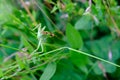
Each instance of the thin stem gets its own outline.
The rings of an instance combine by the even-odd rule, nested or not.
[[[41,57],[51,53],[57,52],[61,50],[67,49],[78,53],[82,54],[95,59],[102,61],[115,66],[120,68],[120,65],[114,63],[103,59],[93,55],[83,52],[79,50],[74,49],[69,47],[63,47],[56,49],[42,54],[37,57]],[[11,70],[10,69],[10,71],[11,71]]]
[[[87,80],[87,77],[89,74],[94,68],[97,64],[97,62],[95,62],[92,66],[88,71],[88,72],[85,77],[85,80]]]
[[[28,62],[26,61],[25,61],[27,65],[26,66],[26,70],[29,71],[29,72],[31,76],[34,80],[38,80],[37,79],[34,75],[31,70]]]
[[[0,44],[1,47],[3,47],[11,49],[18,51],[22,51],[23,52],[22,50],[12,47],[2,44]]]
[[[118,65],[114,63],[103,59],[93,55],[80,51],[69,47],[63,47],[56,49],[45,53],[38,56],[40,57],[54,52],[64,49],[68,49],[72,51],[77,52],[84,55],[88,56],[92,58],[97,59],[104,62],[108,63],[117,67],[120,67],[120,65]],[[3,47],[9,47],[7,46],[3,45],[5,46]],[[11,48],[14,49],[16,50],[16,48]],[[0,43],[0,45],[1,45],[1,44]],[[18,49],[17,48],[17,50],[18,50]]]
[[[119,28],[114,19],[113,16],[112,16],[110,11],[107,5],[106,4],[105,0],[102,0],[107,12],[108,13],[113,24],[116,30],[118,36],[120,36],[120,32]]]
[[[37,25],[37,24],[34,17],[32,15],[29,9],[23,0],[20,0],[22,4],[27,12],[29,16],[35,25]]]
[[[41,7],[39,6],[37,1],[35,0],[35,3],[36,5],[42,12],[46,17],[54,26],[58,31],[58,28],[55,24],[49,17],[48,15],[47,17],[47,15]]]
[[[120,65],[118,65],[114,63],[103,59],[98,57],[84,52],[77,50],[76,50],[72,48],[70,48],[68,47],[69,50],[80,53],[81,54],[85,55],[98,60],[108,63],[115,66],[120,68]]]
[[[56,49],[45,53],[40,55],[41,56],[47,55],[47,54],[51,53],[64,49],[68,49],[72,51],[77,52],[81,54],[85,55],[98,60],[105,62],[120,68],[120,65],[118,65],[114,63],[103,59],[93,55],[80,51],[69,47],[63,47]]]

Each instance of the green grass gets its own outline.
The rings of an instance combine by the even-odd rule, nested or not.
[[[120,9],[118,3],[120,2],[113,0],[93,0],[91,3],[91,0],[87,1],[65,0],[58,1],[46,0],[6,0],[1,0],[0,3],[0,79],[3,80],[27,80],[25,79],[32,80],[97,80],[95,79],[102,80],[112,80],[110,79],[118,80],[120,79],[120,75],[119,71],[120,67],[119,60],[120,62],[120,37],[120,31],[119,27],[120,23],[119,24],[120,18]]]

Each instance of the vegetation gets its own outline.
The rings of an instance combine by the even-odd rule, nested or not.
[[[0,0],[0,80],[120,80],[120,40],[120,8],[118,0]]]

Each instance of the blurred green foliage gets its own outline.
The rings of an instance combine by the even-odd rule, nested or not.
[[[120,7],[119,0],[0,0],[0,80],[120,80],[120,68],[105,62],[106,61],[100,61],[101,58],[110,62],[115,63],[120,65],[119,60],[120,62]],[[78,51],[82,51],[89,55],[93,55],[100,58],[94,58],[71,50],[69,49],[75,49]],[[65,48],[63,47],[72,47],[70,48]],[[43,29],[45,25],[45,30]]]

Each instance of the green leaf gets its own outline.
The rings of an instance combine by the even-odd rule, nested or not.
[[[54,62],[50,63],[49,63],[45,69],[39,80],[50,80],[55,73],[56,69],[56,63]]]
[[[119,39],[117,42],[117,39],[114,43],[113,41],[115,40],[111,37],[113,36],[106,36],[104,37],[100,38],[102,39],[87,42],[87,46],[89,46],[89,48],[95,56],[101,57],[102,58],[113,62],[117,60],[118,58],[119,60],[120,55],[119,54],[119,50],[120,44],[119,46],[120,42]],[[109,57],[109,53],[111,53],[111,60]],[[110,44],[111,43],[113,44]]]
[[[81,37],[79,33],[71,24],[67,24],[66,33],[66,34],[68,41],[73,48],[81,48],[83,46],[83,42]]]
[[[76,22],[75,27],[76,29],[81,30],[86,30],[91,29],[93,24],[92,17],[89,15],[84,15]]]
[[[115,72],[116,68],[117,67],[110,64],[106,64],[105,62],[101,62],[106,70],[106,72],[111,73]]]
[[[69,13],[71,13],[74,9],[74,4],[72,3],[70,3],[66,5],[65,10],[66,11]]]
[[[52,13],[53,13],[58,9],[57,6],[54,6],[51,12]]]
[[[31,45],[28,41],[25,36],[22,36],[21,38],[23,43],[26,48],[29,48],[27,49],[31,52],[34,51],[33,47]]]
[[[81,54],[71,51],[70,54],[71,52],[70,58],[71,62],[76,66],[82,70],[83,72],[87,73],[88,71],[86,67],[86,65],[90,63],[90,61],[88,57],[82,54]]]
[[[18,53],[16,56],[17,65],[18,64],[20,68],[21,69],[25,68],[25,64],[24,64],[22,59],[20,59],[22,58],[18,56]]]
[[[71,60],[64,59],[62,60],[60,60],[57,66],[58,66],[57,69],[56,73],[55,74],[52,78],[51,80],[83,80],[82,77],[83,76],[75,71],[78,71],[79,72],[77,68],[75,67],[74,66],[70,61]]]
[[[115,72],[116,68],[117,67],[110,64],[106,64],[105,62],[101,62],[102,68],[103,69],[100,68],[99,63],[95,65],[95,67],[93,69],[95,73],[101,75],[99,74],[103,74],[103,70],[105,70],[105,72],[110,73],[111,73]]]
[[[119,40],[117,41],[116,39],[114,43],[114,39],[111,37],[113,36],[104,36],[106,37],[102,37],[101,39],[88,42],[87,45],[94,55],[109,61],[111,62],[115,62],[118,58],[119,60],[120,55],[119,54],[120,41]],[[113,73],[116,69],[116,66],[112,66],[114,65],[107,64],[103,62],[101,62],[102,66],[104,67],[105,71],[109,73]],[[97,64],[95,68],[94,67],[94,72],[97,74],[102,74],[102,72],[100,68],[99,68]],[[111,58],[110,59],[109,54],[111,54]],[[110,44],[111,43],[113,44]]]
[[[89,60],[87,56],[82,54],[71,51],[70,54],[71,52],[70,59],[71,61],[72,59],[72,62],[79,66],[85,65],[88,64]]]
[[[94,65],[96,66],[93,68],[93,71],[96,72],[94,73],[99,75],[103,73],[101,69],[99,68],[98,63]]]
[[[4,76],[3,75],[3,72],[1,68],[0,70],[0,77]]]

